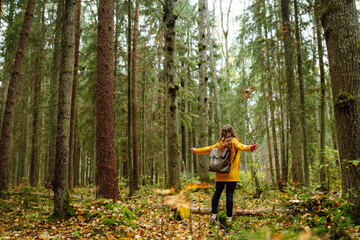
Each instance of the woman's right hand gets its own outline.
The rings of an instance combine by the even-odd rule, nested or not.
[[[192,148],[194,147],[190,148],[190,151],[193,153],[195,153],[196,148]]]

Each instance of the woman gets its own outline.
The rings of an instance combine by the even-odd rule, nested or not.
[[[233,202],[233,196],[237,182],[241,181],[240,180],[240,167],[239,163],[240,155],[240,151],[244,151],[251,152],[258,148],[258,144],[247,145],[243,145],[236,136],[234,131],[231,125],[225,125],[222,129],[220,138],[216,144],[211,146],[200,148],[190,148],[191,152],[197,154],[209,154],[213,148],[218,148],[219,150],[223,150],[227,148],[231,149],[230,159],[232,159],[230,171],[229,173],[216,173],[216,189],[212,198],[212,215],[210,221],[211,224],[214,224],[217,218],[217,210],[221,194],[226,185],[226,204],[227,220],[230,224],[232,220]]]

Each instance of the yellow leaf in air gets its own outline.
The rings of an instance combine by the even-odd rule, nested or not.
[[[175,192],[175,188],[173,187],[169,188],[171,189],[155,189],[154,192],[160,194],[164,195],[168,195],[173,193]]]
[[[79,219],[79,221],[83,222],[84,220],[85,222],[85,218],[82,216],[80,216]]]
[[[212,185],[206,182],[202,182],[200,183],[189,183],[187,187],[188,190],[195,189],[206,189],[212,187]]]
[[[183,219],[187,219],[189,218],[191,213],[189,208],[185,207],[181,207],[179,211],[181,215],[181,216]]]
[[[171,208],[175,209],[175,208],[179,209],[183,207],[188,208],[190,207],[190,202],[187,197],[187,196],[181,193],[178,194],[173,196],[169,196],[165,201],[165,204],[169,205]]]

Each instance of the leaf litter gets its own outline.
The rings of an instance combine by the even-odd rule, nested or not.
[[[303,200],[296,201],[294,209],[287,212],[271,212],[258,216],[235,216],[228,233],[217,224],[213,226],[209,225],[210,214],[190,214],[189,206],[196,207],[210,208],[213,189],[204,183],[192,183],[179,192],[174,189],[141,189],[134,198],[126,198],[127,189],[122,189],[120,200],[116,201],[101,199],[95,199],[94,190],[89,188],[76,189],[71,204],[74,208],[74,214],[70,219],[63,221],[54,220],[50,218],[53,208],[53,202],[52,197],[47,197],[45,192],[35,192],[34,188],[31,194],[12,194],[8,200],[0,200],[0,239],[270,239],[274,240],[291,239],[305,240],[310,239],[331,239],[339,233],[351,237],[346,239],[360,238],[360,225],[345,225],[346,221],[329,210],[331,206],[338,207],[340,204],[338,199],[331,195],[327,200],[334,201],[334,205],[324,206],[325,201],[323,196],[316,196],[310,197],[306,201],[311,202],[312,211],[301,214],[298,208],[302,208]],[[291,196],[277,191],[268,191],[259,199],[252,199],[251,195],[240,189],[234,197],[234,209],[250,209],[271,208],[288,206],[283,203],[298,198],[295,194]],[[332,231],[331,228],[336,228],[336,221],[344,225],[344,231]],[[225,210],[225,194],[223,194],[220,201],[219,208]],[[319,224],[324,224],[324,229],[319,229]]]

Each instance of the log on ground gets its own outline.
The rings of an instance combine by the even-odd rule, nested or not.
[[[244,210],[234,210],[233,213],[236,216],[258,216],[262,214],[274,212],[283,212],[287,211],[283,209],[279,209],[265,208],[266,209],[262,209]],[[190,208],[191,213],[196,214],[211,214],[211,208],[210,208],[191,207]]]

